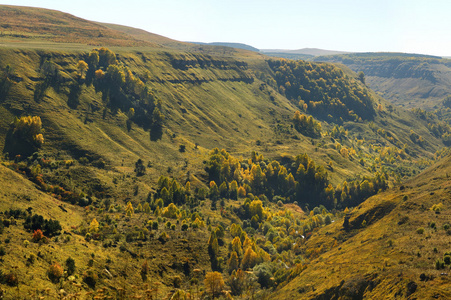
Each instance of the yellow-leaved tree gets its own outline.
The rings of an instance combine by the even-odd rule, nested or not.
[[[214,271],[216,272],[207,272],[204,281],[205,287],[208,293],[214,298],[220,295],[225,285],[223,278],[221,273]]]
[[[41,118],[38,116],[23,116],[19,118],[16,118],[10,126],[5,142],[5,152],[8,152],[10,156],[21,155],[28,156],[37,151],[44,143],[42,124]]]

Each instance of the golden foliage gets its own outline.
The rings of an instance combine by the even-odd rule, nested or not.
[[[212,295],[213,298],[219,295],[224,287],[225,285],[224,280],[221,273],[217,272],[207,272],[204,281],[205,287],[208,293]]]

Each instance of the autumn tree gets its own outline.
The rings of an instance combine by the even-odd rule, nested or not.
[[[230,277],[229,284],[231,288],[232,294],[237,296],[241,295],[244,291],[246,286],[246,275],[244,271],[240,269],[233,271]]]
[[[81,60],[79,60],[76,67],[79,72],[80,79],[84,79],[87,71],[88,71],[89,67],[87,63],[85,61]]]
[[[230,257],[228,261],[228,265],[229,273],[230,273],[234,270],[238,269],[240,264],[240,262],[237,253],[234,251],[233,250],[230,254]]]
[[[205,287],[208,293],[214,298],[218,297],[221,293],[225,285],[223,278],[221,273],[217,272],[207,272],[204,281]]]
[[[134,209],[132,203],[129,201],[127,204],[125,211],[127,216],[132,216],[134,213]]]
[[[39,149],[44,143],[42,124],[41,118],[38,116],[24,116],[19,118],[15,118],[12,124],[10,124],[10,128],[7,134],[5,144],[5,152],[8,152],[12,156],[19,155],[17,154],[28,156]]]
[[[94,233],[98,231],[99,229],[99,223],[96,219],[95,217],[91,222],[89,228],[89,232],[94,232]]]

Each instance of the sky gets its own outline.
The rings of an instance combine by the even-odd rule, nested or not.
[[[79,0],[75,1],[53,0],[22,0],[4,1],[0,0],[0,4],[41,7],[63,11],[88,20],[131,26],[181,41],[212,42],[234,42],[247,44],[260,49],[294,49],[311,48],[356,52],[396,52],[417,53],[451,57],[451,1],[447,0],[280,0],[131,0],[124,1],[112,0]]]

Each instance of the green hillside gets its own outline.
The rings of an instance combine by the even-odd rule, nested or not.
[[[334,294],[337,279],[320,285],[316,274],[311,274],[312,293],[303,280],[317,266],[322,268],[323,256],[338,250],[338,244],[348,248],[340,254],[350,261],[355,255],[355,245],[367,243],[361,235],[371,228],[383,232],[388,225],[377,220],[397,209],[399,203],[418,209],[417,194],[435,193],[420,211],[426,214],[431,206],[442,201],[442,218],[446,217],[445,190],[433,191],[434,169],[408,183],[403,183],[450,154],[447,146],[451,129],[423,111],[409,111],[393,106],[366,86],[352,70],[342,65],[270,58],[254,52],[226,47],[186,44],[128,27],[85,21],[63,13],[38,9],[0,6],[15,32],[23,35],[2,35],[0,51],[0,148],[4,151],[0,163],[0,291],[6,299],[38,298],[113,299],[191,297],[209,299],[219,297],[241,299],[274,297],[318,299]],[[15,19],[22,14],[50,28],[46,36],[30,37],[37,32]],[[405,235],[417,238],[416,227],[425,226],[426,235],[433,232],[424,223],[424,215],[412,215]],[[398,261],[398,253],[375,251],[375,261]],[[342,234],[343,218],[351,208],[349,230]],[[358,270],[342,266],[343,280]],[[93,45],[85,44],[100,28],[104,29]],[[380,272],[380,282],[387,282],[394,273]],[[77,39],[60,33],[80,29]],[[409,272],[418,272],[409,264],[399,264],[407,267]],[[433,168],[447,168],[446,160]],[[392,194],[396,201],[384,204]],[[444,218],[435,224],[443,227]],[[54,25],[57,19],[66,24]],[[423,267],[426,254],[421,254]]]

